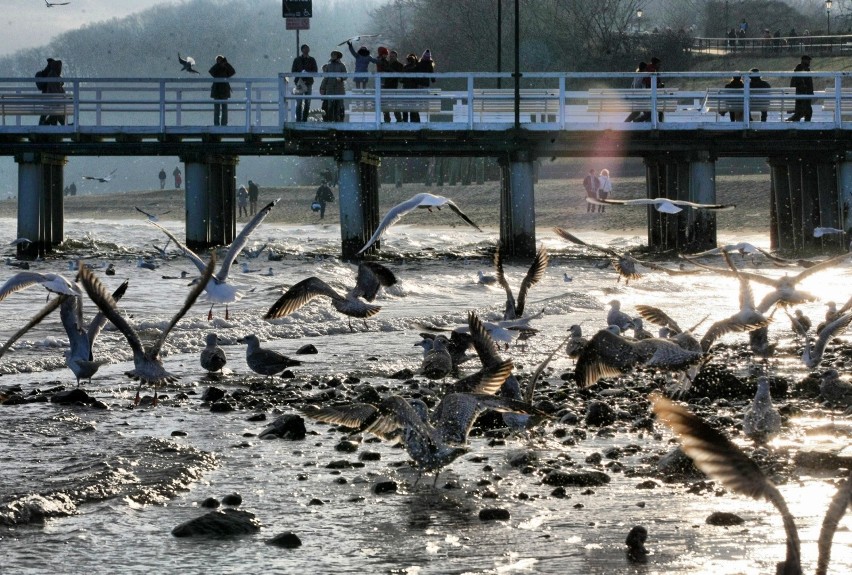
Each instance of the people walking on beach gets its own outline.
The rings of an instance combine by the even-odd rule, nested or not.
[[[606,200],[609,196],[612,190],[612,186],[608,169],[602,169],[598,178],[597,198],[600,200]],[[601,213],[605,212],[605,205],[598,205],[598,212]]]
[[[227,101],[231,95],[231,87],[229,82],[214,82],[211,87],[211,96],[214,100],[214,126],[227,126],[228,122],[228,106]],[[215,78],[229,78],[235,75],[235,69],[227,60],[223,55],[216,56],[216,62],[209,70],[209,74]]]
[[[173,172],[174,180],[176,189],[180,189],[182,184],[182,175],[181,171],[178,166],[176,166]]]
[[[345,78],[341,77],[324,77],[320,85],[320,94],[330,96],[340,96],[345,95]],[[325,117],[326,121],[335,122],[343,122],[345,118],[344,102],[339,98],[326,100],[327,104]],[[338,73],[343,74],[347,73],[347,69],[345,65],[342,61],[342,53],[334,49],[330,54],[330,59],[328,63],[323,66],[323,73]]]
[[[259,195],[259,189],[258,185],[251,180],[248,180],[248,189],[249,209],[252,216],[256,214],[257,208],[257,203]]]
[[[77,192],[77,188],[75,183],[72,181],[69,187],[69,195],[73,197],[74,196],[76,196]]]
[[[811,99],[799,99],[797,98],[795,102],[794,114],[787,119],[788,122],[797,122],[803,119],[807,122],[811,122],[812,112],[812,108]],[[813,79],[811,76],[797,76],[790,79],[790,87],[794,87],[797,96],[814,94]],[[810,70],[811,57],[808,55],[803,55],[799,64],[795,67],[794,72],[805,72]]]
[[[294,59],[291,69],[293,73],[303,72],[314,73],[318,72],[316,60],[310,54],[310,48],[307,44],[303,44],[300,49],[301,54]],[[310,99],[306,98],[297,100],[296,109],[296,121],[307,121],[310,110]],[[300,92],[302,96],[310,96],[312,93],[312,87],[314,83],[314,78],[306,76],[302,77],[296,76],[294,80],[297,84],[301,84]]]
[[[161,168],[161,169],[158,176],[160,184],[160,188],[162,191],[165,187],[165,186],[167,175],[164,168]]]
[[[590,169],[583,181],[583,186],[586,192],[586,198],[597,198],[597,192],[599,188],[599,180],[596,174],[596,169]],[[587,213],[595,211],[595,204],[587,201],[586,203],[587,207]]]
[[[238,217],[248,216],[248,192],[245,186],[240,186],[237,193],[237,197],[239,214]]]
[[[319,209],[320,219],[323,219],[327,202],[334,202],[334,196],[332,191],[324,180],[317,190],[314,199],[314,204],[319,204]]]
[[[378,59],[372,57],[369,49],[363,45],[356,51],[353,46],[351,40],[347,40],[348,49],[355,59],[355,73],[368,73],[370,63],[378,64]],[[369,80],[368,76],[355,76],[354,80],[356,89],[365,89]]]

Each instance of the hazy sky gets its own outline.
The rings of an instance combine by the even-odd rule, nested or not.
[[[69,1],[68,5],[47,8],[44,0],[0,0],[0,6],[4,13],[0,18],[0,55],[7,55],[20,49],[36,47],[45,44],[58,34],[96,22],[129,15],[158,5],[176,3],[170,0],[49,0],[59,2]]]

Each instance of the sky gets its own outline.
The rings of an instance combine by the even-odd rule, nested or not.
[[[9,55],[21,49],[31,48],[43,45],[59,34],[96,22],[123,17],[158,5],[176,3],[172,0],[48,0],[54,2],[71,2],[67,5],[47,7],[44,0],[0,0],[0,7],[4,13],[0,18],[0,56]]]

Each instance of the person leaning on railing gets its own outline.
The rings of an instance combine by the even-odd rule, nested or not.
[[[346,94],[345,78],[341,77],[324,77],[320,86],[320,94],[326,96],[342,96]],[[333,122],[343,122],[345,118],[344,100],[340,98],[334,98],[332,99],[324,100],[326,111],[325,120]],[[324,73],[338,73],[343,74],[347,73],[347,69],[341,60],[343,55],[340,51],[334,50],[330,54],[330,61],[322,67]]]
[[[403,72],[413,74],[417,73],[418,65],[418,59],[416,55],[412,53],[409,53],[406,58],[406,63],[403,68]],[[420,86],[419,79],[413,76],[411,77],[403,77],[401,81],[402,87],[404,89],[418,89]],[[407,122],[409,121],[419,123],[420,119],[419,112],[415,111],[403,112],[403,121]]]

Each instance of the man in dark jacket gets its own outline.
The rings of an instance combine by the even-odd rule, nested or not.
[[[406,62],[403,67],[403,72],[413,74],[418,71],[418,59],[416,55],[412,53],[409,53],[406,58]],[[420,80],[416,77],[412,77],[408,78],[402,78],[401,83],[403,89],[418,89],[420,86]],[[409,113],[407,112],[403,112],[403,121],[407,122],[409,121],[419,123],[420,119],[419,112],[413,111]]]
[[[292,65],[291,72],[295,73],[304,72],[317,73],[318,69],[316,61],[310,54],[310,48],[307,44],[303,44],[300,49],[301,54],[295,58]],[[296,76],[294,81],[297,83],[296,91],[303,96],[310,96],[312,93],[312,87],[314,83],[314,77],[302,77]],[[307,121],[310,110],[310,99],[306,98],[297,100],[296,109],[296,121]]]
[[[327,202],[334,202],[334,197],[333,193],[324,180],[318,189],[317,189],[314,200],[314,204],[319,204],[320,219],[323,220]]]
[[[259,195],[259,189],[258,185],[251,180],[248,180],[248,184],[249,204],[250,215],[255,215],[257,210],[257,203]]]
[[[797,122],[803,119],[807,122],[811,121],[812,113],[811,99],[797,99],[795,102],[794,114],[785,121]],[[800,76],[791,78],[790,86],[794,88],[797,96],[802,95],[813,95],[814,91],[813,86],[813,79],[809,76]],[[810,71],[811,56],[807,55],[803,55],[799,64],[795,67],[794,72]]]
[[[48,58],[46,67],[35,75],[38,77],[55,78],[61,77],[62,67],[62,61]],[[61,94],[65,93],[63,82],[36,82],[37,86],[42,93],[49,94]],[[52,125],[65,124],[65,115],[41,115],[39,121],[39,125]]]
[[[744,84],[740,76],[734,76],[731,81],[724,86],[725,89],[732,90],[744,90]],[[732,109],[729,109],[730,120],[733,122],[742,121],[743,117],[743,112]],[[729,101],[733,104],[734,100]]]
[[[227,101],[231,95],[231,85],[227,82],[214,82],[211,87],[211,96],[214,100],[214,126],[227,126],[228,120],[228,110]],[[223,55],[216,56],[216,62],[209,70],[209,74],[215,78],[230,78],[235,74],[235,70]]]
[[[750,70],[751,74],[750,77],[751,103],[751,109],[755,111],[760,111],[761,116],[760,119],[763,122],[767,121],[768,112],[766,108],[768,107],[768,101],[755,100],[755,94],[754,90],[762,90],[771,88],[770,84],[758,75],[759,69],[754,68]]]
[[[404,70],[404,66],[398,59],[398,53],[395,51],[390,51],[384,47],[379,47],[378,52],[379,56],[377,66],[377,72],[382,73],[402,73]],[[394,77],[392,78],[382,78],[381,85],[382,90],[397,89],[399,86],[399,78]],[[397,122],[403,122],[403,116],[400,111],[394,111],[394,117]],[[390,112],[384,112],[384,123],[390,123]]]

